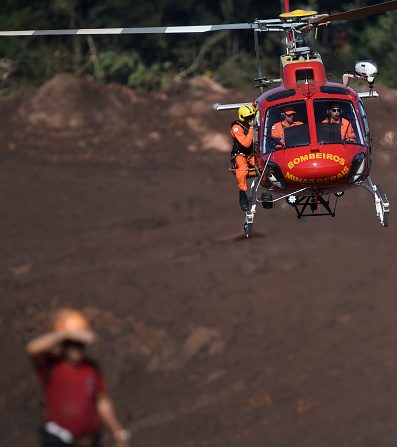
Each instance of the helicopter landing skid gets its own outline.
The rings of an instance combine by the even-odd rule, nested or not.
[[[252,204],[250,207],[250,211],[249,209],[245,214],[245,218],[243,227],[244,231],[244,236],[247,238],[252,238],[253,236],[253,223],[255,215],[256,209],[256,204]]]
[[[253,180],[250,187],[249,191],[247,195],[249,200],[250,206],[249,210],[245,212],[245,217],[243,225],[244,235],[247,238],[253,238],[253,224],[256,211],[256,204],[254,200],[255,191],[259,181],[259,177],[257,175]]]
[[[386,227],[389,225],[389,220],[390,206],[389,201],[381,186],[372,183],[372,181],[369,176],[368,176],[364,182],[359,186],[361,186],[370,192],[374,199],[376,211],[377,216],[381,224]]]
[[[332,210],[329,195],[326,200],[322,195],[314,194],[315,195],[298,197],[294,196],[293,198],[287,198],[287,203],[292,206],[295,210],[297,214],[297,218],[300,219],[303,217],[326,216],[330,216],[335,217],[335,211],[337,203],[338,195]]]

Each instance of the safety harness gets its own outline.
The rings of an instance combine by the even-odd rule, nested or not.
[[[253,144],[252,144],[247,148],[245,147],[241,144],[239,142],[236,138],[233,138],[233,145],[231,153],[232,161],[233,161],[236,156],[240,154],[242,154],[246,156],[248,156],[252,155],[253,151]],[[231,128],[232,127],[236,125],[240,126],[243,130],[244,134],[247,135],[249,130],[250,129],[243,125],[240,121],[236,120],[231,124]]]

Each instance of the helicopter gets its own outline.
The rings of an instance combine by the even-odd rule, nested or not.
[[[381,186],[373,183],[370,177],[372,154],[370,131],[362,99],[378,97],[374,87],[374,80],[377,74],[377,64],[372,61],[357,61],[354,72],[343,74],[343,83],[328,82],[320,53],[311,49],[303,36],[335,21],[352,20],[397,9],[397,0],[389,1],[336,14],[319,14],[315,11],[290,10],[289,0],[284,0],[284,12],[275,19],[258,19],[251,23],[158,27],[0,31],[0,36],[100,35],[107,34],[139,34],[200,33],[224,30],[253,30],[258,74],[255,82],[261,93],[254,101],[234,104],[214,104],[214,110],[238,109],[245,104],[253,105],[256,111],[253,126],[253,151],[256,165],[246,172],[251,181],[247,195],[249,206],[243,221],[244,237],[249,238],[253,237],[253,225],[258,203],[265,209],[273,209],[278,201],[284,200],[294,209],[298,218],[313,216],[335,216],[337,202],[347,190],[362,186],[372,195],[378,220],[386,228],[389,223],[390,204]],[[281,55],[282,76],[278,79],[269,79],[262,75],[258,35],[264,32],[280,32],[284,34],[285,54]],[[287,110],[293,111],[298,125],[288,127],[283,125],[284,138],[277,138],[273,132],[276,126],[284,120]],[[368,91],[359,93],[348,86],[349,78],[365,80],[368,84]],[[281,85],[267,90],[269,86],[276,83]],[[335,121],[332,117],[338,115],[340,119]]]
[[[317,15],[317,11],[289,10],[289,2],[285,0],[285,12],[280,15],[278,20],[257,21],[258,31],[284,31],[286,53],[281,56],[282,79],[271,80],[261,75],[257,38],[255,44],[259,76],[255,80],[262,93],[252,104],[256,109],[253,139],[255,167],[249,169],[248,176],[253,178],[248,194],[250,208],[245,213],[243,229],[246,237],[252,237],[253,223],[258,201],[266,209],[272,209],[276,202],[284,199],[295,211],[299,219],[305,216],[334,216],[338,199],[343,196],[347,189],[360,186],[370,192],[374,200],[376,213],[381,224],[387,228],[389,222],[390,204],[381,186],[374,184],[369,176],[372,158],[371,141],[368,122],[362,102],[362,98],[374,98],[378,96],[374,88],[374,80],[377,73],[377,64],[372,61],[357,61],[354,72],[343,74],[343,84],[328,82],[321,56],[305,44],[302,34],[337,20],[354,19],[397,8],[397,2],[388,2],[333,15]],[[369,91],[358,93],[348,86],[350,77],[367,81]],[[233,104],[214,104],[216,110],[236,109],[245,103]],[[295,125],[289,126],[285,116],[289,112],[296,117]],[[284,135],[281,141],[274,132],[277,125],[282,126]],[[264,92],[264,87],[280,80],[282,85]]]

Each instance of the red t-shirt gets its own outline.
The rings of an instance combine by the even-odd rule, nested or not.
[[[44,388],[45,402],[45,422],[54,422],[68,430],[77,438],[81,436],[96,434],[100,428],[100,421],[96,409],[96,399],[99,393],[105,391],[105,380],[103,375],[95,364],[88,361],[86,361],[76,365],[72,365],[62,360],[58,360],[42,366],[38,366],[36,370]]]

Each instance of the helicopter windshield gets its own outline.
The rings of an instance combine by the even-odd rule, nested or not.
[[[321,144],[354,144],[363,145],[363,137],[353,105],[350,101],[332,100],[314,100],[314,108],[318,142]]]
[[[308,122],[306,105],[304,101],[300,101],[273,107],[268,109],[265,120],[264,131],[264,149],[265,153],[271,152],[275,150],[284,149],[309,145],[310,143],[310,138],[308,126]]]

